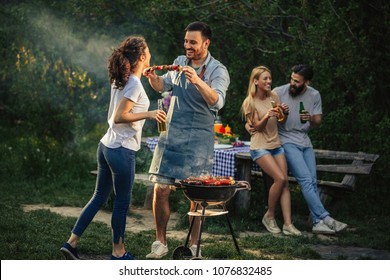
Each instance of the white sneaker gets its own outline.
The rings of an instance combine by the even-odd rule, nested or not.
[[[262,222],[263,224],[269,232],[276,234],[280,233],[281,231],[277,224],[275,219],[269,219],[266,214],[268,213],[266,213],[263,217]]]
[[[312,231],[313,233],[318,234],[335,234],[335,231],[327,226],[323,221],[324,220],[320,220],[320,222],[313,226]]]
[[[163,244],[159,241],[154,241],[151,248],[151,253],[150,253],[147,255],[146,256],[147,259],[159,259],[168,254],[168,246]]]
[[[285,235],[300,236],[303,234],[292,224],[291,224],[288,226],[283,225],[283,232]]]
[[[197,245],[195,245],[195,244],[191,246],[190,249],[193,257],[196,257]],[[198,257],[201,258],[202,258],[201,253],[201,249],[200,247]]]
[[[324,222],[328,227],[336,232],[336,233],[341,231],[347,228],[348,226],[347,224],[340,222],[330,217],[329,218],[328,222]]]

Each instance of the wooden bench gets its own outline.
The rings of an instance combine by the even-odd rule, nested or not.
[[[338,203],[346,192],[354,192],[358,175],[366,175],[370,174],[373,165],[380,155],[358,152],[350,152],[326,150],[314,149],[317,166],[317,182],[321,200],[327,207],[330,211],[336,211]],[[249,153],[236,153],[236,179],[250,182],[252,176],[258,176],[262,177],[265,186],[264,190],[267,198],[269,188],[273,182],[272,178],[260,171],[254,171],[252,167],[253,163]],[[236,196],[236,205],[245,210],[249,210],[250,198],[250,192],[238,192]],[[289,182],[297,182],[293,176],[288,176]]]

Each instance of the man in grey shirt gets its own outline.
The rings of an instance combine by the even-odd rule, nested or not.
[[[324,207],[320,199],[317,185],[316,164],[315,156],[312,144],[308,134],[311,128],[317,128],[320,126],[322,117],[322,106],[320,93],[309,85],[314,73],[309,65],[300,65],[292,66],[292,71],[290,83],[273,89],[279,95],[281,103],[286,103],[289,107],[289,116],[286,122],[278,124],[280,140],[284,148],[289,170],[297,180],[301,188],[302,193],[308,205],[313,223],[312,233],[332,234],[341,231],[347,228],[347,224],[342,223],[332,218],[329,213]],[[303,113],[301,110],[301,102],[304,108]]]

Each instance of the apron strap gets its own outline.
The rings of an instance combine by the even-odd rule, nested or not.
[[[200,79],[202,79],[204,75],[206,69],[206,65],[203,65],[202,69],[200,74],[198,75]],[[187,60],[186,63],[186,65],[190,65],[191,64],[191,60]]]
[[[207,66],[203,65],[201,73],[200,72],[199,77],[201,80],[204,75],[206,68],[206,67]]]

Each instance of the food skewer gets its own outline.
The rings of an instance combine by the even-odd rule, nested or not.
[[[183,69],[183,67],[179,65],[156,65],[158,66],[153,66],[146,70],[146,73],[150,73],[148,72],[158,70],[171,71],[182,71]]]

